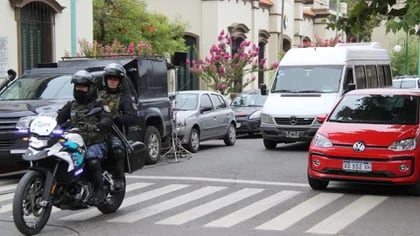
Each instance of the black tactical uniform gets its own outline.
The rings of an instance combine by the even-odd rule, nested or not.
[[[106,105],[110,108],[114,122],[123,133],[126,128],[136,123],[137,117],[137,108],[133,100],[126,90],[124,90],[123,87],[127,81],[126,71],[121,64],[111,63],[104,68],[104,84],[105,90],[100,92],[99,96]],[[114,161],[114,167],[113,176],[115,183],[114,185],[116,189],[121,189],[123,186],[125,155],[125,148],[120,139],[114,135],[112,135],[110,145],[111,145],[110,154]],[[109,83],[114,83],[118,87],[111,88]],[[112,80],[114,81],[107,81]]]
[[[93,204],[97,204],[103,201],[105,196],[103,190],[104,181],[102,177],[101,160],[107,157],[107,150],[105,140],[105,134],[109,133],[112,123],[112,116],[108,109],[103,109],[99,112],[89,116],[84,116],[96,107],[105,108],[104,103],[97,99],[97,90],[96,81],[89,72],[83,70],[75,73],[72,77],[71,82],[74,83],[74,89],[73,93],[75,100],[67,103],[62,108],[58,110],[57,120],[58,124],[65,124],[70,118],[70,127],[79,129],[79,133],[83,138],[87,148],[86,157],[86,163],[89,176],[95,188],[94,193]],[[80,86],[87,86],[89,90],[85,91],[80,89]]]

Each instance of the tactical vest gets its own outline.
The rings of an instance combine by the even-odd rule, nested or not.
[[[106,93],[105,91],[101,91],[98,97],[100,98],[103,103],[109,106],[112,116],[113,117],[117,115],[118,115],[119,110],[120,98],[120,93],[110,94],[112,93]]]
[[[98,131],[93,131],[85,130],[83,125],[77,125],[83,123],[91,125],[96,125],[99,123],[100,119],[98,115],[93,115],[80,119],[82,117],[95,107],[95,104],[89,103],[91,104],[79,104],[73,101],[71,109],[70,118],[71,127],[76,127],[80,129],[79,134],[83,137],[84,141],[87,146],[98,143],[105,142],[105,135]]]

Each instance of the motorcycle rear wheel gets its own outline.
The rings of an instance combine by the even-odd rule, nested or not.
[[[103,213],[104,214],[108,214],[113,213],[117,211],[121,205],[123,201],[125,196],[126,186],[126,180],[124,176],[124,188],[120,190],[112,192],[110,192],[107,196],[105,201],[97,206],[97,209]]]
[[[45,186],[45,178],[39,171],[29,170],[20,180],[17,186],[13,200],[13,217],[16,228],[24,235],[32,235],[37,234],[44,228],[48,221],[51,213],[52,205],[50,204],[44,207],[40,205],[40,203]]]

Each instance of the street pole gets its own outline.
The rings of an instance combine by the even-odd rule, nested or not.
[[[280,40],[279,44],[280,48],[280,52],[283,52],[283,27],[285,18],[284,17],[284,0],[282,0],[281,15],[281,21],[280,36]]]
[[[409,37],[409,33],[408,29],[406,33],[405,48],[405,75],[408,75],[408,41]]]

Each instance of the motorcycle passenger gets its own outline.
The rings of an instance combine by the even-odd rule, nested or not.
[[[137,108],[132,98],[124,88],[124,82],[127,83],[127,79],[126,71],[122,65],[117,63],[111,63],[104,68],[104,91],[101,91],[99,96],[111,110],[113,121],[120,130],[124,132],[126,128],[136,123],[137,115]],[[115,189],[122,189],[124,186],[124,174],[125,154],[126,152],[125,147],[120,139],[116,135],[111,135],[110,144],[110,155],[113,159],[114,167],[113,175]]]
[[[107,158],[107,150],[105,140],[105,136],[110,131],[112,124],[112,117],[110,112],[98,98],[98,92],[96,80],[90,73],[84,70],[81,70],[72,75],[71,81],[74,85],[73,94],[75,100],[69,102],[60,109],[58,111],[57,119],[58,124],[62,124],[70,119],[70,127],[80,129],[78,131],[83,138],[87,148],[86,157],[86,161],[87,173],[94,186],[94,192],[92,204],[97,204],[103,202],[105,199],[104,188],[103,190],[104,182],[102,175],[101,160]],[[86,117],[85,115],[95,107],[105,108],[100,112]]]

